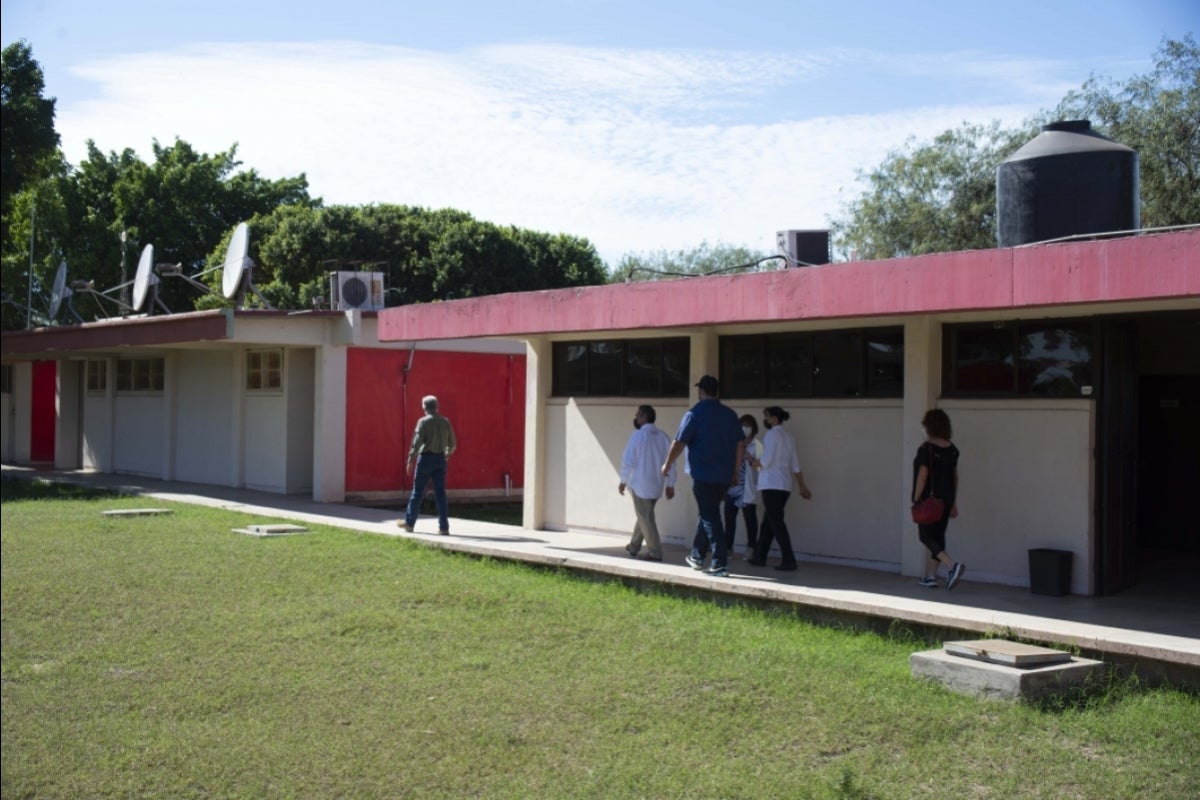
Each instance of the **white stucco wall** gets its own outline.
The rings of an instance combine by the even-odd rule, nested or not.
[[[285,394],[281,391],[273,394],[248,394],[245,399],[245,416],[244,484],[246,488],[283,493],[287,491],[285,483],[287,450],[287,426]]]
[[[166,399],[165,393],[141,393],[117,394],[113,424],[113,472],[161,478],[163,474],[163,464]]]
[[[946,400],[938,404],[950,415],[960,456],[959,518],[951,521],[947,534],[947,552],[965,563],[976,579],[1023,586],[1029,585],[1028,549],[1045,548],[1072,551],[1072,593],[1084,594],[1093,592],[1091,540],[1094,523],[1094,460],[1095,402],[1088,400],[1032,400],[986,401]]]
[[[6,392],[0,394],[0,459],[6,462],[12,461],[14,456],[13,435],[15,426],[11,422],[14,409],[12,394]]]
[[[109,378],[109,383],[105,392],[90,392],[85,389],[82,402],[81,451],[82,468],[104,472],[112,471],[114,462],[112,434],[115,403],[115,397],[112,379],[115,367],[115,359],[106,359]]]
[[[951,416],[960,452],[960,517],[950,523],[947,551],[967,565],[975,579],[1020,586],[1028,586],[1028,549],[1047,548],[1073,551],[1072,592],[1090,593],[1092,496],[1094,404],[1087,400],[955,401],[938,403]],[[907,468],[897,472],[906,424],[919,426],[919,418],[905,421],[900,401],[803,401],[780,404],[792,414],[787,427],[797,439],[802,468],[814,498],[806,503],[794,494],[787,506],[787,523],[800,559],[848,563],[900,572],[904,538],[917,539],[916,525],[897,523],[896,497],[906,497],[911,485],[911,454],[902,460]],[[635,521],[631,501],[617,493],[620,460],[638,400],[548,400],[546,414],[545,526],[552,529],[579,527],[628,532]],[[681,473],[675,500],[658,502],[658,523],[664,539],[676,544],[690,544],[697,519],[689,479]],[[686,408],[684,401],[655,402],[659,427],[672,436]],[[730,401],[732,409],[760,417],[764,401]],[[738,547],[745,543],[744,525],[739,518]]]
[[[311,349],[289,349],[285,355],[285,381],[287,405],[287,435],[286,492],[294,494],[311,492],[312,488],[314,446],[313,441],[315,373],[315,351]]]
[[[12,387],[13,391],[9,399],[10,405],[5,416],[5,421],[9,431],[5,437],[11,449],[4,455],[7,459],[17,463],[28,464],[31,458],[32,392],[32,364],[28,362],[20,362],[13,365]]]
[[[881,452],[898,452],[901,445],[901,410],[899,401],[805,401],[783,406],[793,415],[786,427],[795,435],[806,480],[815,497],[809,503],[793,496],[785,512],[796,552],[825,560],[852,560],[899,570],[901,532],[896,527],[895,501],[902,478],[894,472],[895,459],[881,457]],[[553,528],[585,527],[622,531],[633,529],[632,501],[617,494],[621,454],[632,430],[632,418],[639,401],[633,397],[622,401],[580,399],[549,401],[547,412],[546,526]],[[681,459],[677,498],[657,504],[657,518],[663,538],[678,544],[690,543],[697,519],[690,481],[683,472]],[[689,404],[685,399],[652,402],[658,413],[658,427],[672,437]],[[762,407],[775,403],[751,400],[726,403],[738,413],[761,417]],[[745,543],[744,525],[739,518],[738,547]]]
[[[229,435],[237,416],[238,388],[235,384],[235,355],[227,350],[190,351],[176,358],[177,416],[175,458],[175,476],[176,480],[231,486],[237,482],[232,466],[235,462],[233,438]]]

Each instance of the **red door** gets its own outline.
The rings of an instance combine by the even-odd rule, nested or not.
[[[53,463],[55,459],[56,405],[56,361],[37,361],[32,363],[31,420],[30,460],[34,463]]]

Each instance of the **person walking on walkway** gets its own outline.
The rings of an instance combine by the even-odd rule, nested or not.
[[[439,534],[449,535],[448,506],[445,485],[448,457],[455,451],[457,444],[452,425],[447,418],[438,413],[438,398],[430,394],[421,400],[425,415],[417,422],[406,466],[406,474],[412,475],[415,466],[416,470],[405,518],[400,524],[407,532],[413,532],[419,513],[421,501],[427,486],[432,481],[434,494],[439,520]]]
[[[728,576],[726,542],[719,505],[727,489],[738,480],[738,470],[744,454],[744,439],[737,413],[719,401],[719,380],[711,375],[705,375],[696,384],[699,400],[684,416],[660,471],[663,476],[667,476],[677,458],[687,449],[687,466],[693,482],[693,493],[697,503],[699,518],[699,530],[691,551],[684,561],[696,570],[704,569],[703,550],[698,546],[702,535],[713,555],[706,573],[719,577]]]
[[[923,416],[922,425],[926,439],[918,449],[913,461],[913,481],[912,500],[914,506],[931,495],[941,499],[945,505],[942,517],[934,523],[918,526],[920,540],[929,551],[923,577],[919,580],[920,585],[929,588],[938,588],[937,574],[939,566],[945,566],[948,572],[946,589],[953,589],[960,579],[966,566],[954,560],[945,550],[945,537],[950,519],[959,516],[956,504],[959,450],[951,441],[952,427],[948,415],[942,409],[931,409]]]
[[[759,532],[756,550],[747,563],[757,566],[764,566],[773,539],[779,543],[781,561],[774,569],[782,571],[795,571],[797,564],[785,518],[784,511],[794,483],[798,487],[800,496],[808,501],[812,496],[801,471],[794,438],[781,425],[790,418],[790,413],[776,405],[764,410],[764,425],[767,431],[763,439],[763,453],[756,465],[759,469],[758,486],[764,505],[764,520]]]
[[[656,427],[656,411],[652,405],[640,405],[637,410],[633,422],[634,428],[623,453],[620,471],[619,493],[624,495],[627,487],[632,497],[636,519],[630,542],[625,546],[631,557],[658,562],[662,561],[662,547],[655,515],[655,505],[664,492],[668,500],[673,499],[676,474],[674,465],[665,477],[659,471],[659,467],[665,460],[670,447],[670,438]],[[647,552],[639,555],[644,540]]]
[[[762,446],[756,438],[759,429],[756,419],[747,413],[740,418],[744,440],[744,453],[738,475],[738,483],[728,489],[724,501],[724,520],[727,551],[734,547],[738,512],[740,509],[746,526],[747,536],[747,552],[752,554],[756,546],[759,527],[757,509],[757,471],[752,464],[762,456]]]

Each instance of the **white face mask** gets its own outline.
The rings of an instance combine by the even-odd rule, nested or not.
[[[745,438],[749,438],[752,434],[752,429],[746,425],[742,427],[743,434]]]

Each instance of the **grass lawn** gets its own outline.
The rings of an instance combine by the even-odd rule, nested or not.
[[[231,533],[231,528],[265,520],[218,509],[4,482],[2,509],[2,793],[4,798],[1147,798],[1200,797],[1200,697],[1194,692],[1142,688],[1117,679],[1071,701],[1041,706],[975,700],[911,678],[907,658],[920,642],[812,626],[787,616],[666,596],[502,562],[472,559],[402,539],[321,528],[300,536],[257,538]],[[174,509],[168,517],[105,518],[101,510],[152,506]]]

